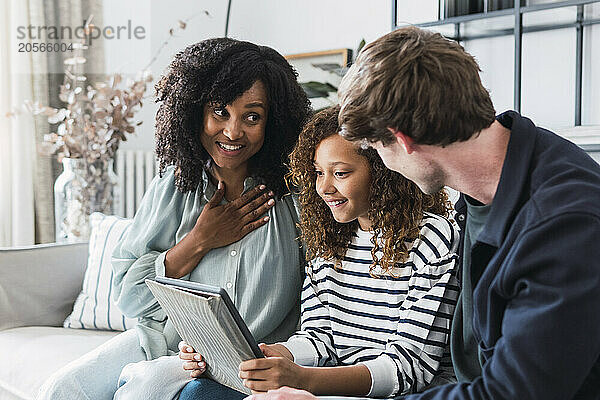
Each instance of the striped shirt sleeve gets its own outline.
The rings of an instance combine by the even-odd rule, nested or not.
[[[331,327],[327,297],[318,291],[318,283],[315,277],[314,267],[320,267],[314,260],[307,264],[306,273],[306,277],[303,285],[301,299],[301,330],[297,332],[284,343],[282,343],[293,355],[295,363],[306,366],[333,366],[338,365],[338,360],[333,343],[333,336]]]
[[[372,383],[369,397],[382,396],[401,395],[423,391],[441,371],[441,362],[449,340],[451,321],[459,292],[459,287],[456,275],[458,264],[457,256],[453,245],[432,247],[427,234],[423,235],[424,228],[422,232],[420,250],[427,262],[414,269],[409,281],[408,295],[402,305],[395,338],[387,343],[384,352],[374,359],[362,362],[371,371]],[[395,378],[390,376],[390,360],[396,365]]]

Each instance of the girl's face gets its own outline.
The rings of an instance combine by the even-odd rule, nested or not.
[[[224,106],[216,104],[207,104],[204,108],[204,128],[200,135],[201,143],[213,160],[217,168],[230,169],[247,169],[248,159],[259,151],[263,144],[267,119],[268,105],[266,90],[264,84],[260,81],[256,81],[250,88],[230,104]]]
[[[347,223],[357,219],[362,230],[370,230],[371,223],[368,218],[370,185],[370,168],[367,159],[357,153],[353,144],[347,141],[337,134],[334,134],[321,141],[315,149],[314,163],[316,175],[316,191],[329,207],[336,222]]]

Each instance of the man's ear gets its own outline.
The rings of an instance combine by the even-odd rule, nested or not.
[[[402,132],[396,129],[388,127],[387,129],[395,136],[397,143],[401,145],[403,147],[407,154],[411,154],[415,150],[415,146],[414,141],[413,139]]]

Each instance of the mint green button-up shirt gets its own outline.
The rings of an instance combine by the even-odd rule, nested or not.
[[[272,342],[284,340],[296,330],[299,314],[299,303],[304,259],[297,238],[299,233],[296,227],[298,217],[292,195],[285,195],[268,212],[270,219],[268,223],[253,231],[237,242],[209,251],[190,274],[181,278],[225,288],[257,341]],[[165,253],[191,231],[202,209],[216,191],[215,186],[203,172],[204,192],[201,185],[194,191],[183,193],[177,190],[174,181],[174,167],[169,167],[162,178],[156,177],[145,194],[131,226],[115,249],[112,260],[114,276],[113,283],[114,300],[126,316],[140,319],[136,327],[141,345],[149,359],[174,354],[181,339],[157,302],[145,284],[143,280],[165,275]],[[244,183],[244,193],[261,182],[250,176]]]

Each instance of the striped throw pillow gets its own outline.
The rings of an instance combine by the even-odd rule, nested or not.
[[[125,317],[111,299],[113,275],[111,261],[113,250],[128,229],[132,221],[115,216],[107,216],[100,213],[95,213],[90,216],[91,233],[89,243],[89,251],[87,267],[84,278],[82,290],[75,302],[73,310],[64,322],[64,328],[110,330],[123,331],[136,326],[137,320]]]

